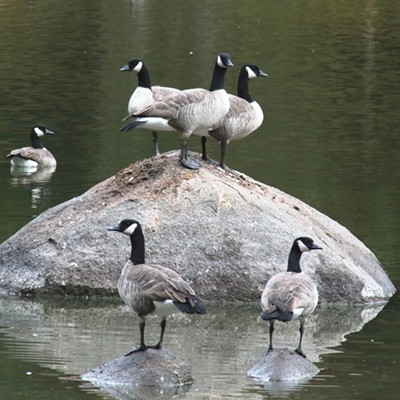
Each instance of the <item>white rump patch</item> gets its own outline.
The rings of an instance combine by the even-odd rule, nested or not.
[[[137,73],[139,73],[141,71],[143,64],[141,61],[139,62],[138,63],[133,70]]]
[[[44,135],[44,133],[39,127],[35,127],[34,130],[37,136],[39,137]]]
[[[303,314],[304,308],[297,308],[293,310],[293,319],[297,319],[298,318]]]
[[[167,316],[179,312],[179,310],[174,304],[172,300],[167,300],[163,301],[154,301],[155,307],[156,305],[155,314],[162,316]]]
[[[301,252],[311,251],[310,250],[301,240],[300,240],[298,240],[297,243]]]
[[[249,79],[252,79],[257,77],[257,76],[254,72],[250,67],[246,67],[247,74]]]
[[[135,230],[137,226],[137,225],[138,224],[134,223],[132,224],[127,228],[123,231],[123,233],[130,236],[131,235],[132,235]]]
[[[139,121],[144,123],[142,124],[137,126],[137,128],[148,129],[154,130],[157,131],[176,131],[172,126],[168,124],[168,120],[160,117],[141,117],[136,119],[136,121]]]

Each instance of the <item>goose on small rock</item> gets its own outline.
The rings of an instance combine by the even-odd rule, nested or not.
[[[149,106],[154,103],[162,100],[169,95],[180,92],[180,90],[171,87],[159,86],[151,86],[150,74],[148,69],[143,60],[136,58],[128,61],[128,64],[127,64],[119,70],[137,73],[138,84],[131,96],[128,105],[128,117],[123,118],[123,121],[129,118],[134,113]],[[160,154],[158,143],[158,134],[156,130],[151,129],[156,155]],[[158,130],[164,130],[163,126],[159,126]]]
[[[289,256],[287,271],[272,276],[267,283],[262,295],[261,302],[262,311],[261,319],[269,321],[269,338],[270,340],[268,352],[273,350],[272,339],[275,321],[289,322],[296,319],[300,319],[300,338],[298,346],[295,351],[300,355],[305,357],[301,347],[306,318],[313,312],[317,305],[318,301],[318,292],[316,286],[310,277],[303,272],[300,267],[300,259],[303,253],[312,250],[321,250],[322,248],[316,245],[312,239],[308,237],[300,237],[294,240]]]
[[[30,137],[32,146],[12,150],[6,157],[10,159],[11,167],[31,168],[44,167],[55,167],[57,163],[52,153],[42,145],[40,138],[45,135],[52,135],[55,133],[41,125],[34,125],[31,130]]]
[[[141,225],[138,221],[130,219],[124,219],[116,227],[108,228],[109,231],[117,231],[129,236],[131,241],[131,255],[130,259],[123,268],[118,283],[118,291],[121,297],[130,308],[137,313],[140,319],[140,346],[126,355],[151,348],[161,349],[163,339],[166,326],[166,316],[180,311],[189,314],[206,314],[206,309],[190,284],[183,280],[181,276],[169,268],[159,265],[145,264],[145,241]],[[145,317],[153,313],[162,316],[160,337],[157,344],[150,346],[145,344],[144,336],[145,328]]]
[[[121,131],[129,130],[140,126],[147,129],[160,129],[180,132],[181,142],[180,164],[190,169],[197,169],[201,166],[197,161],[190,158],[188,154],[188,146],[187,142],[190,136],[194,133],[201,136],[206,135],[210,128],[216,125],[226,114],[229,110],[230,105],[228,95],[224,87],[224,79],[227,68],[234,66],[228,54],[220,53],[216,60],[211,83],[210,90],[200,88],[183,90],[167,97],[162,100],[132,114],[132,116],[138,118],[133,122],[123,127]]]

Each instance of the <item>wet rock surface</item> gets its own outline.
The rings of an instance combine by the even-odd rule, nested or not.
[[[134,353],[121,357],[97,367],[82,375],[82,379],[87,380],[95,384],[104,385],[142,385],[165,386],[180,386],[192,383],[192,378],[190,368],[184,361],[180,360],[169,352],[163,349],[159,350],[149,349],[147,351]]]
[[[310,360],[301,356],[294,351],[286,348],[280,348],[266,353],[261,359],[261,360],[248,370],[248,375],[258,379],[263,382],[303,381],[309,379],[318,374],[319,370],[317,366],[313,364]]]

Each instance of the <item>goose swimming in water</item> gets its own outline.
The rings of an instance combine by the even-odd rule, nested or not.
[[[206,310],[200,299],[195,293],[194,289],[178,274],[171,269],[158,265],[145,264],[145,241],[141,225],[138,221],[130,219],[123,219],[117,227],[108,228],[109,231],[117,231],[129,236],[131,241],[131,255],[130,259],[123,268],[118,283],[118,291],[121,297],[128,306],[137,313],[140,319],[140,346],[127,354],[147,350],[148,348],[161,349],[163,339],[166,326],[166,319],[169,314],[180,312],[191,314],[205,314]],[[144,336],[145,326],[145,317],[153,313],[162,316],[160,337],[157,344],[150,346],[145,344]]]
[[[300,355],[306,357],[301,348],[306,318],[313,312],[317,305],[318,301],[318,293],[315,283],[300,269],[300,261],[301,255],[305,252],[313,250],[321,250],[322,248],[316,245],[311,238],[305,237],[301,237],[294,240],[289,256],[287,271],[273,275],[267,283],[262,295],[261,302],[262,311],[261,318],[269,321],[269,351],[273,351],[272,338],[275,321],[289,322],[296,319],[300,319],[300,338],[298,346],[295,351]]]
[[[34,125],[31,130],[30,137],[32,146],[12,150],[6,157],[11,159],[10,163],[12,167],[32,168],[43,167],[55,167],[57,163],[52,153],[43,146],[39,138],[45,135],[52,135],[55,133],[41,125]]]
[[[211,85],[209,90],[199,88],[183,90],[178,93],[170,95],[163,100],[154,104],[135,113],[131,116],[138,118],[135,121],[122,128],[121,131],[129,130],[141,126],[142,128],[153,129],[174,130],[179,132],[181,137],[181,146],[180,163],[184,166],[190,169],[198,169],[200,165],[198,162],[190,158],[188,154],[188,146],[187,142],[190,136],[195,133],[201,136],[206,135],[209,129],[217,124],[226,114],[229,110],[230,105],[228,95],[224,87],[224,79],[227,68],[234,66],[228,54],[222,53],[217,57],[212,77]]]
[[[251,98],[248,87],[250,79],[261,77],[268,77],[268,75],[255,65],[247,64],[242,67],[238,77],[237,96],[229,94],[230,108],[228,112],[219,122],[216,127],[209,130],[208,135],[220,142],[221,152],[221,156],[219,166],[224,169],[225,167],[224,161],[228,144],[233,140],[239,140],[249,135],[261,126],[264,117],[263,112],[259,104]],[[206,136],[202,136],[202,160],[208,160],[206,152]]]
[[[120,68],[120,71],[131,71],[137,73],[138,84],[131,96],[128,105],[128,117],[124,118],[124,120],[128,119],[132,114],[157,102],[162,100],[172,94],[180,92],[180,90],[171,87],[159,86],[151,86],[150,74],[146,65],[141,59],[130,59],[125,67]],[[157,131],[150,128],[155,148],[156,155],[160,154],[158,143],[158,135]],[[162,126],[157,128],[162,130]]]

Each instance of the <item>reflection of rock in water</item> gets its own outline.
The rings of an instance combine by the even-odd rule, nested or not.
[[[95,387],[99,387],[102,391],[111,395],[118,400],[147,399],[178,399],[185,398],[186,394],[192,386],[188,384],[183,386],[172,387],[148,385],[121,385],[99,384]],[[87,391],[91,391],[89,387]]]
[[[295,399],[300,398],[303,391],[307,390],[307,380],[297,380],[292,381],[278,381],[262,382],[258,388],[251,385],[251,391],[244,387],[243,391],[246,393],[249,392],[254,395],[254,393],[258,394],[260,399],[281,398]]]
[[[59,371],[64,374],[77,377],[89,370],[121,355],[132,345],[132,337],[138,337],[137,318],[117,299],[77,299],[51,298],[36,300],[0,297],[0,329],[7,337],[6,356],[36,362],[42,366]],[[256,385],[265,398],[265,390],[271,390],[271,394],[282,390],[296,393],[304,389],[302,382],[278,382],[260,383],[246,376],[247,370],[259,360],[268,349],[268,331],[266,322],[258,319],[260,313],[259,304],[232,304],[222,305],[206,304],[209,312],[204,318],[191,318],[184,314],[177,314],[170,317],[166,348],[190,365],[196,385],[206,385],[217,376],[232,376],[252,383],[249,387],[253,391]],[[335,305],[317,308],[308,322],[304,343],[308,359],[314,363],[320,360],[321,355],[338,351],[345,336],[362,329],[364,324],[373,319],[383,308],[383,304],[376,306]],[[287,347],[291,350],[297,346],[298,324],[287,325],[277,324],[275,348]],[[122,386],[101,384],[102,389],[117,398],[125,399]],[[153,333],[149,330],[149,340],[158,340],[158,332]],[[149,318],[149,324],[159,325],[157,318]],[[155,395],[146,398],[159,398]],[[127,392],[132,389],[125,387]]]
[[[12,179],[11,180],[12,185],[17,186],[25,186],[31,189],[31,208],[37,208],[44,197],[51,195],[51,189],[43,187],[51,180],[51,178],[57,167],[24,168],[18,167],[11,167],[10,171]]]

